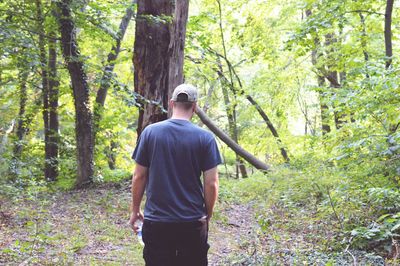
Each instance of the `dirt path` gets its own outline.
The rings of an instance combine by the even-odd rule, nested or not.
[[[223,204],[219,211],[216,213],[216,217],[211,226],[209,238],[209,242],[211,246],[209,254],[209,261],[210,265],[254,265],[261,263],[261,259],[259,247],[259,238],[258,236],[260,229],[255,218],[254,211],[250,204]]]

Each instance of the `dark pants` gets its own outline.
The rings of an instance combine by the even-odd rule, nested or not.
[[[208,226],[206,220],[201,220],[193,222],[172,223],[156,222],[144,220],[142,231],[142,235],[145,246],[143,252],[143,257],[147,266],[202,266],[207,265],[207,254],[209,247],[207,242],[208,234]]]

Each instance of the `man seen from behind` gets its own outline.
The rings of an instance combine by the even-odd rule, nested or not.
[[[208,240],[208,226],[212,215],[218,192],[218,176],[217,165],[222,162],[214,136],[209,132],[195,125],[190,122],[196,107],[198,95],[197,90],[194,86],[187,84],[182,84],[175,88],[169,104],[172,109],[172,117],[167,120],[150,125],[144,129],[140,136],[132,157],[136,162],[136,166],[132,181],[132,213],[130,219],[131,228],[136,232],[138,228],[135,224],[138,220],[143,221],[142,235],[144,244],[143,256],[147,266],[186,266],[207,265]],[[139,206],[146,190],[146,200],[143,215]],[[203,183],[200,179],[203,174]]]

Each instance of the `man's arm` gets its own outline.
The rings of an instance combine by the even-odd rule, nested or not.
[[[142,200],[146,185],[148,176],[148,168],[143,166],[139,164],[136,164],[135,172],[134,173],[132,179],[132,213],[130,219],[130,224],[135,233],[137,232],[138,228],[139,227],[135,226],[135,222],[139,219],[139,220],[143,220],[143,215],[140,209],[140,205]]]
[[[204,172],[204,193],[205,203],[207,214],[207,220],[209,221],[211,218],[213,214],[214,206],[216,202],[218,194],[219,181],[218,180],[218,172],[217,167],[214,167]]]

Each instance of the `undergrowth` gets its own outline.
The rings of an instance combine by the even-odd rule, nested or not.
[[[221,178],[220,193],[221,202],[250,203],[255,206],[258,222],[264,232],[271,234],[278,242],[282,240],[281,232],[276,235],[276,229],[283,229],[305,235],[309,242],[313,244],[313,248],[322,251],[336,252],[352,250],[363,250],[367,252],[374,252],[387,258],[396,260],[400,254],[399,239],[400,235],[400,193],[396,175],[386,165],[384,160],[371,160],[367,157],[343,161],[343,158],[323,158],[310,154],[297,160],[293,160],[290,166],[275,166],[272,171],[265,174],[259,173],[253,174],[249,179],[231,179]]]

